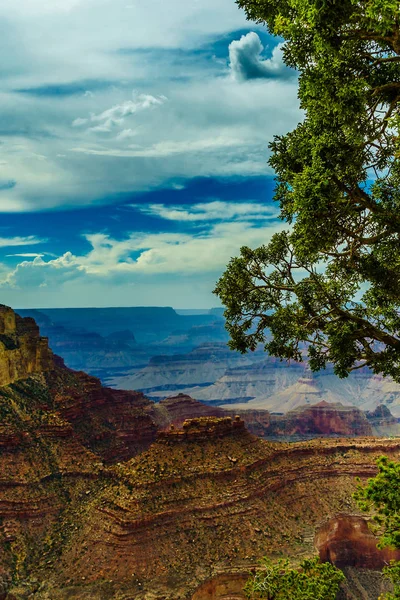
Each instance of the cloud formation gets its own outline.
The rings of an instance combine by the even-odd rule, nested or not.
[[[0,248],[7,247],[24,246],[28,246],[40,244],[44,243],[48,240],[38,238],[32,235],[31,236],[21,237],[23,236],[7,237],[0,237]]]
[[[190,222],[207,221],[205,222],[220,221],[245,220],[249,222],[256,221],[262,221],[270,219],[276,219],[279,211],[275,207],[258,203],[246,202],[224,202],[216,200],[211,202],[194,204],[190,206],[184,206],[157,204],[152,204],[147,206],[133,205],[132,206],[150,215],[158,216],[164,219],[174,221]]]
[[[72,127],[80,127],[92,123],[99,123],[96,125],[89,127],[88,131],[99,132],[110,132],[116,127],[123,125],[126,119],[138,112],[158,106],[164,103],[168,99],[164,96],[157,97],[147,94],[140,94],[133,100],[128,100],[120,104],[115,105],[99,114],[92,113],[89,118],[85,118],[77,117],[72,123]],[[118,139],[121,139],[120,134]]]
[[[0,247],[6,248],[0,268],[2,301],[20,306],[21,298],[35,306],[116,303],[129,296],[128,304],[146,303],[152,292],[172,304],[178,288],[182,306],[210,302],[212,283],[241,244],[257,245],[267,240],[276,227],[274,209],[256,202],[261,196],[247,191],[260,176],[274,175],[267,165],[269,139],[294,127],[300,118],[296,80],[283,65],[281,48],[260,29],[238,39],[250,26],[232,0],[170,1],[150,0],[4,0],[0,2],[0,87],[0,209],[3,229]],[[189,196],[172,195],[172,189],[190,188],[190,181],[246,181],[246,190],[226,196],[211,184],[208,192]],[[124,210],[125,202],[143,202],[140,208]],[[192,282],[188,289],[182,284],[181,272]],[[50,232],[54,238],[40,246]],[[151,232],[163,220],[161,231]],[[263,52],[262,44],[268,47],[268,55]]]
[[[258,71],[270,71],[271,77],[253,80],[251,95],[242,80],[250,76],[244,60],[248,40],[260,43],[256,32],[230,44],[231,67],[228,66],[228,46],[237,31],[247,27],[245,16],[230,0],[206,0],[184,3],[180,0],[139,2],[126,0],[48,0],[4,0],[0,5],[0,51],[5,60],[0,68],[1,163],[0,212],[38,211],[112,202],[122,194],[140,192],[167,184],[172,180],[206,176],[257,175],[268,173],[266,165],[268,141],[276,134],[284,133],[299,121],[299,112],[295,81],[284,77],[278,48],[266,62],[258,57]]]
[[[282,44],[278,44],[273,49],[271,58],[265,59],[261,57],[264,48],[257,33],[250,32],[239,39],[232,41],[229,46],[229,50],[230,66],[233,77],[239,81],[245,81],[264,78],[269,79],[276,77],[288,78],[295,76],[295,71],[289,68],[284,64],[283,59]]]
[[[43,254],[35,256],[33,260],[24,260],[3,276],[0,282],[1,288],[27,289],[46,286],[59,286],[72,279],[87,278],[92,281],[99,280],[122,283],[144,277],[150,280],[154,276],[171,276],[215,274],[223,270],[230,258],[238,252],[239,245],[257,246],[267,242],[275,231],[282,229],[283,224],[273,219],[273,208],[254,203],[235,203],[215,201],[203,205],[195,204],[185,209],[155,205],[141,208],[148,214],[156,214],[167,220],[198,221],[204,225],[186,233],[164,232],[133,232],[117,238],[102,232],[83,235],[89,246],[87,253],[78,254],[68,251],[57,257],[45,260]]]

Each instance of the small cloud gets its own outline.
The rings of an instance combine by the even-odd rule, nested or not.
[[[119,133],[116,138],[118,140],[122,140],[131,138],[137,135],[137,130],[131,129],[125,129]]]
[[[34,236],[28,236],[24,237],[18,236],[10,238],[0,237],[0,247],[4,247],[23,246],[35,245],[47,242],[47,239],[41,239]]]
[[[239,81],[244,81],[263,78],[283,77],[284,78],[292,76],[296,72],[284,64],[283,59],[282,44],[278,44],[273,50],[271,58],[263,60],[261,56],[264,48],[258,35],[254,32],[250,32],[239,39],[232,41],[229,47],[230,68],[234,78]]]
[[[17,257],[30,258],[43,257],[44,255],[45,254],[37,253],[18,253],[14,254],[8,254],[5,256],[10,257]]]
[[[184,207],[161,204],[141,205],[129,205],[146,214],[156,216],[168,220],[186,222],[211,221],[244,221],[248,222],[275,219],[278,217],[278,212],[275,207],[258,203],[250,202],[225,202],[216,200],[216,201],[205,203],[200,203]]]
[[[197,153],[206,153],[212,150],[235,147],[244,142],[238,138],[228,137],[221,135],[212,138],[208,138],[189,141],[184,140],[182,141],[165,141],[159,142],[147,148],[143,148],[137,145],[129,145],[129,150],[108,148],[102,149],[79,147],[72,148],[70,151],[91,155],[120,157],[124,158],[135,157],[145,157],[158,158],[167,157],[180,154]],[[96,131],[109,131],[105,125],[96,127]]]
[[[72,126],[77,127],[90,123],[98,123],[91,127],[90,126],[88,131],[104,133],[111,132],[115,127],[123,124],[125,119],[138,112],[152,108],[163,104],[167,98],[163,95],[157,97],[147,94],[140,94],[133,99],[117,104],[106,110],[98,114],[92,113],[89,118],[78,118],[73,121]]]
[[[72,126],[75,127],[79,127],[87,123],[88,121],[88,119],[84,118],[77,118],[72,122]]]

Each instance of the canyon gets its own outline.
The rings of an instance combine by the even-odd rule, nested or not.
[[[322,401],[358,407],[365,411],[373,411],[380,405],[386,405],[395,417],[400,417],[400,385],[387,378],[372,373],[366,368],[355,371],[343,380],[334,375],[332,365],[317,373],[311,372],[306,361],[302,363],[287,363],[265,355],[261,347],[254,352],[242,355],[227,348],[228,340],[221,309],[206,311],[179,311],[166,307],[134,307],[130,308],[82,309],[58,309],[22,310],[20,315],[34,317],[43,332],[49,339],[52,349],[63,357],[70,368],[82,370],[100,378],[105,385],[118,389],[137,390],[156,401],[181,392],[211,405],[235,408],[285,413],[302,406],[317,404]]]
[[[0,307],[0,434],[0,597],[9,600],[131,600],[202,600],[224,596],[241,598],[240,582],[266,553],[274,558],[287,554],[295,562],[315,554],[315,531],[329,531],[331,520],[340,515],[359,515],[351,495],[359,478],[364,481],[376,473],[376,459],[382,454],[399,459],[400,439],[370,437],[374,427],[398,424],[385,407],[371,413],[321,402],[288,415],[273,415],[265,411],[227,411],[181,394],[155,404],[140,392],[105,388],[95,377],[68,369],[60,358],[54,355],[31,318],[21,318],[7,307]],[[281,440],[318,428],[321,436],[330,428],[339,436],[362,434],[357,437],[321,438],[295,442],[271,441],[266,433],[270,427]],[[367,566],[360,551],[357,568]],[[261,432],[267,439],[255,436],[250,430]]]

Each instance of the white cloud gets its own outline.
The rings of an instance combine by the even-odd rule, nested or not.
[[[235,40],[230,43],[229,48],[230,67],[233,75],[237,80],[242,81],[264,78],[270,78],[278,76],[287,77],[295,75],[295,71],[290,69],[284,64],[283,59],[282,44],[278,44],[273,50],[271,58],[267,59],[262,59],[261,55],[264,49],[258,34],[254,32],[250,32],[242,36],[239,40]]]
[[[264,205],[259,203],[245,202],[224,202],[216,200],[212,202],[200,203],[188,206],[175,206],[160,204],[152,204],[147,206],[135,205],[130,205],[150,215],[155,215],[167,220],[192,222],[203,221],[212,221],[245,220],[249,222],[255,220],[261,220],[277,218],[278,214],[276,207],[269,205]]]
[[[137,113],[147,109],[153,108],[162,104],[168,99],[164,96],[157,97],[147,94],[140,94],[133,100],[128,100],[123,102],[103,111],[99,114],[92,113],[90,118],[81,118],[79,117],[72,122],[72,126],[77,127],[90,123],[97,123],[99,124],[88,128],[90,132],[110,132],[115,128],[122,125],[125,121],[125,119]],[[119,140],[124,137],[118,136]]]
[[[130,128],[122,130],[119,134],[118,134],[116,139],[119,140],[129,139],[138,135],[138,131]]]
[[[256,222],[245,219],[241,221],[217,222],[206,231],[200,231],[193,234],[183,233],[133,233],[123,239],[115,239],[103,233],[87,234],[85,238],[91,247],[90,251],[80,256],[67,252],[55,259],[45,260],[40,256],[21,262],[15,269],[4,275],[0,283],[3,288],[29,289],[36,286],[59,286],[70,280],[84,278],[94,281],[100,279],[105,281],[122,283],[130,281],[134,282],[137,277],[144,278],[149,281],[154,275],[161,276],[169,275],[180,278],[184,275],[203,275],[221,272],[231,257],[237,254],[240,246],[247,245],[254,247],[267,243],[273,233],[284,228],[282,223],[264,221],[263,226]]]
[[[41,244],[46,242],[48,240],[38,238],[32,235],[33,236],[20,237],[22,236],[6,237],[0,237],[0,247],[28,246],[33,245]]]
[[[40,254],[31,261],[24,261],[18,264],[15,269],[5,274],[0,282],[0,286],[7,288],[11,288],[28,289],[38,287],[44,287],[48,285],[57,286],[64,283],[70,278],[76,277],[77,259],[70,252],[66,252],[63,256],[45,262]]]
[[[185,153],[206,152],[211,150],[229,147],[237,147],[243,140],[221,136],[213,138],[209,138],[192,141],[170,141],[157,143],[147,148],[142,148],[137,145],[131,145],[129,150],[119,149],[99,149],[84,147],[73,148],[72,151],[85,154],[103,156],[126,157],[126,158],[143,157],[156,158],[167,157],[172,155]],[[91,129],[92,131],[97,130],[110,131],[110,126],[105,124],[105,128],[96,127]]]
[[[44,253],[16,253],[14,254],[8,254],[5,256],[10,257],[14,257],[31,258],[40,257],[44,256]]]
[[[79,117],[73,120],[72,125],[74,127],[79,127],[87,123],[89,119],[87,118],[81,118]]]
[[[81,206],[116,198],[121,194],[147,190],[191,177],[267,174],[268,141],[295,126],[299,119],[296,81],[280,78],[279,49],[271,57],[271,73],[276,66],[278,79],[252,81],[251,88],[229,76],[226,59],[222,64],[193,52],[217,34],[215,41],[220,41],[229,32],[246,26],[245,16],[231,0],[205,0],[194,2],[149,0],[132,2],[132,8],[126,11],[126,0],[77,0],[58,7],[58,0],[4,0],[0,5],[0,52],[5,59],[0,67],[0,109],[2,116],[0,156],[2,179],[16,181],[16,187],[0,192],[0,210],[7,212],[27,211],[70,206]],[[133,88],[135,92],[133,99],[128,96]]]

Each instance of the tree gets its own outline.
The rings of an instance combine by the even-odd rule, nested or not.
[[[340,584],[344,579],[344,574],[330,563],[320,563],[318,558],[304,560],[298,569],[291,567],[288,559],[281,559],[276,564],[265,558],[263,562],[263,570],[256,573],[254,577],[247,582],[245,591],[248,598],[257,598],[271,600],[335,600]]]
[[[400,382],[400,124],[400,6],[397,0],[237,0],[249,19],[267,25],[271,33],[284,38],[284,61],[299,72],[299,98],[305,117],[295,130],[283,136],[276,136],[270,146],[272,153],[269,162],[276,172],[275,200],[280,203],[280,217],[288,223],[288,230],[273,236],[270,243],[257,249],[241,248],[240,256],[232,259],[214,290],[226,307],[225,315],[233,349],[245,352],[262,343],[267,352],[282,359],[301,361],[307,351],[311,370],[319,370],[331,362],[337,375],[345,378],[352,370],[368,365],[374,372],[390,375]]]
[[[380,530],[381,536],[379,547],[391,546],[400,549],[400,462],[392,461],[386,457],[382,457],[377,460],[378,468],[378,473],[375,478],[369,479],[365,487],[359,485],[354,496],[360,507],[363,511],[373,511],[373,519]],[[385,596],[385,600],[400,600],[400,562],[394,562],[384,569],[385,576],[392,581],[394,588],[393,592]]]

